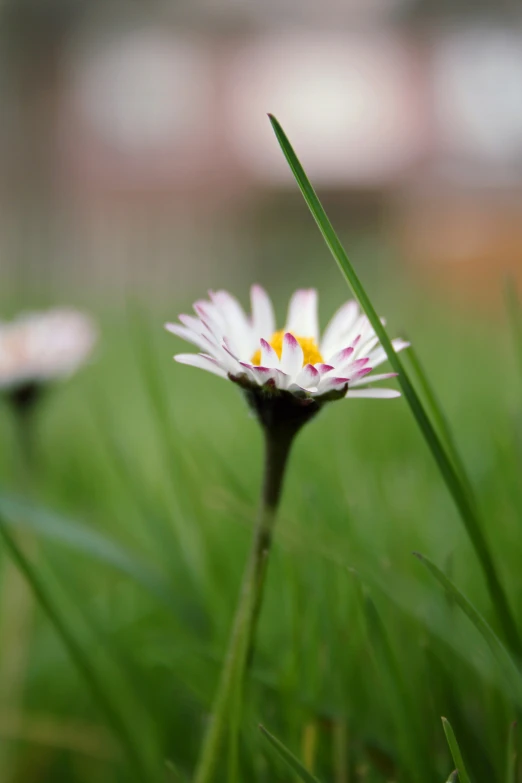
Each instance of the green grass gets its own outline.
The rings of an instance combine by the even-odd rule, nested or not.
[[[1,516],[13,534],[21,524],[37,538],[39,553],[33,567],[92,672],[88,681],[43,608],[35,613],[26,683],[24,720],[13,742],[19,783],[116,783],[135,780],[141,762],[162,781],[190,780],[217,682],[256,509],[261,463],[261,435],[235,386],[170,360],[182,343],[161,331],[163,320],[191,307],[189,295],[171,305],[99,313],[103,337],[96,360],[68,383],[51,391],[40,410],[39,465],[32,501],[17,499],[16,465],[12,460],[14,434],[6,407],[0,413]],[[502,632],[471,545],[435,465],[404,401],[343,401],[330,406],[300,434],[289,469],[240,734],[240,783],[287,783],[293,774],[259,731],[260,722],[322,783],[443,782],[454,766],[439,718],[444,715],[452,725],[472,783],[506,779],[506,748],[513,759],[517,737],[510,727],[517,717],[516,692],[491,646],[454,599],[410,553],[420,551],[438,566],[480,614],[495,640]],[[371,276],[370,285],[395,334],[406,329],[447,416],[487,524],[484,533],[521,628],[520,576],[522,503],[520,435],[522,421],[516,358],[505,318],[450,312],[405,278],[394,286]],[[347,297],[330,282],[323,291],[321,270],[330,264],[318,236],[312,269],[296,271],[294,284],[313,283],[334,307]],[[0,710],[0,738],[10,736],[9,717]],[[129,755],[124,736],[130,734],[139,763]],[[98,696],[101,686],[111,709]],[[226,754],[220,778],[226,780]],[[281,317],[284,296],[277,296]]]

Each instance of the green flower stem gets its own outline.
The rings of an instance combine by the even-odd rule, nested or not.
[[[213,707],[211,720],[204,738],[194,778],[194,783],[210,783],[214,778],[222,756],[221,750],[224,736],[229,728],[232,702],[237,699],[236,705],[241,703],[241,692],[247,659],[252,656],[255,634],[262,603],[264,584],[277,510],[281,494],[286,467],[293,440],[300,426],[278,427],[264,427],[265,455],[264,476],[260,507],[253,535],[252,543],[244,574],[228,647]],[[234,722],[237,731],[240,722],[236,714]]]

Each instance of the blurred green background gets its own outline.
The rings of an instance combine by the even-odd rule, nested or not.
[[[502,293],[506,274],[515,284],[521,273],[522,38],[516,10],[507,3],[350,2],[251,4],[237,0],[180,4],[12,2],[0,6],[0,98],[4,120],[0,135],[0,298],[2,319],[21,311],[69,303],[94,314],[102,335],[93,359],[74,378],[49,390],[39,410],[36,466],[30,491],[20,486],[16,435],[7,405],[0,407],[0,515],[32,538],[34,563],[56,606],[125,726],[130,745],[151,757],[171,759],[185,776],[193,769],[223,658],[257,501],[261,467],[261,435],[236,388],[200,371],[173,364],[171,356],[187,347],[161,327],[211,288],[227,288],[246,304],[250,283],[261,282],[273,296],[281,324],[293,289],[313,285],[319,292],[321,325],[349,295],[290,176],[264,113],[273,110],[286,128],[379,312],[386,316],[391,333],[411,339],[450,421],[487,521],[487,538],[519,623],[521,619],[522,377]],[[473,781],[514,780],[505,776],[509,727],[518,716],[511,692],[482,637],[410,553],[420,550],[440,566],[498,630],[471,544],[404,400],[386,402],[355,400],[331,405],[298,437],[286,484],[241,731],[241,780],[265,783],[293,780],[257,731],[261,722],[277,735],[326,783],[443,782],[453,767],[439,719],[444,714],[453,724]],[[0,656],[17,655],[25,679],[21,713],[0,702],[0,765],[9,759],[4,783],[110,783],[137,779],[136,765],[116,737],[106,713],[65,650],[46,614],[35,604],[28,628],[0,624]]]

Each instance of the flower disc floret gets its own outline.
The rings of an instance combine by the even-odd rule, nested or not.
[[[293,335],[302,349],[303,353],[303,367],[307,364],[315,365],[324,362],[314,337],[301,337]],[[274,333],[270,339],[269,343],[281,360],[285,330],[279,330]],[[252,365],[257,366],[261,365],[261,349],[258,349],[251,358]]]

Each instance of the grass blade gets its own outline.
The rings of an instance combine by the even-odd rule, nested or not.
[[[420,560],[445,589],[447,593],[462,610],[482,636],[490,648],[497,661],[500,665],[511,690],[519,705],[522,705],[522,677],[514,661],[496,634],[487,622],[466,597],[446,575],[431,561],[426,557],[418,553],[413,554]]]
[[[506,772],[505,779],[506,783],[515,783],[516,777],[516,762],[517,758],[516,747],[516,735],[517,723],[516,721],[511,724],[508,735],[506,766]]]
[[[290,751],[273,735],[265,728],[261,724],[259,727],[262,733],[273,747],[277,753],[304,783],[320,783],[320,781],[308,771]]]
[[[398,379],[405,398],[430,449],[442,476],[454,500],[483,570],[491,598],[500,621],[506,641],[518,658],[522,658],[522,642],[503,587],[498,576],[493,559],[483,532],[478,510],[474,501],[468,494],[469,481],[462,481],[427,414],[418,395],[393,347],[386,331],[329,220],[323,207],[279,122],[273,116],[269,115],[274,132],[305,200],[329,249],[360,305],[366,314],[383,348],[394,371],[398,372]]]
[[[172,592],[164,579],[144,562],[128,551],[120,544],[91,528],[60,516],[18,499],[0,496],[0,512],[3,516],[3,524],[10,527],[29,529],[41,536],[106,564],[126,575],[148,591],[160,603],[178,616],[181,611]]]
[[[69,654],[71,659],[89,687],[100,709],[103,713],[125,751],[133,779],[142,783],[150,783],[159,779],[156,773],[156,766],[146,751],[142,751],[139,722],[136,720],[136,729],[133,731],[131,714],[124,717],[124,713],[115,702],[107,685],[91,663],[89,655],[76,637],[52,596],[51,592],[39,572],[25,555],[3,519],[0,516],[0,534],[14,561],[26,579],[35,597],[51,622]]]
[[[443,727],[453,760],[456,766],[456,769],[460,783],[470,783],[470,779],[467,773],[456,738],[450,723],[444,716],[442,718]]]
[[[450,775],[446,783],[457,783],[458,777],[458,771],[456,770],[454,770]]]

